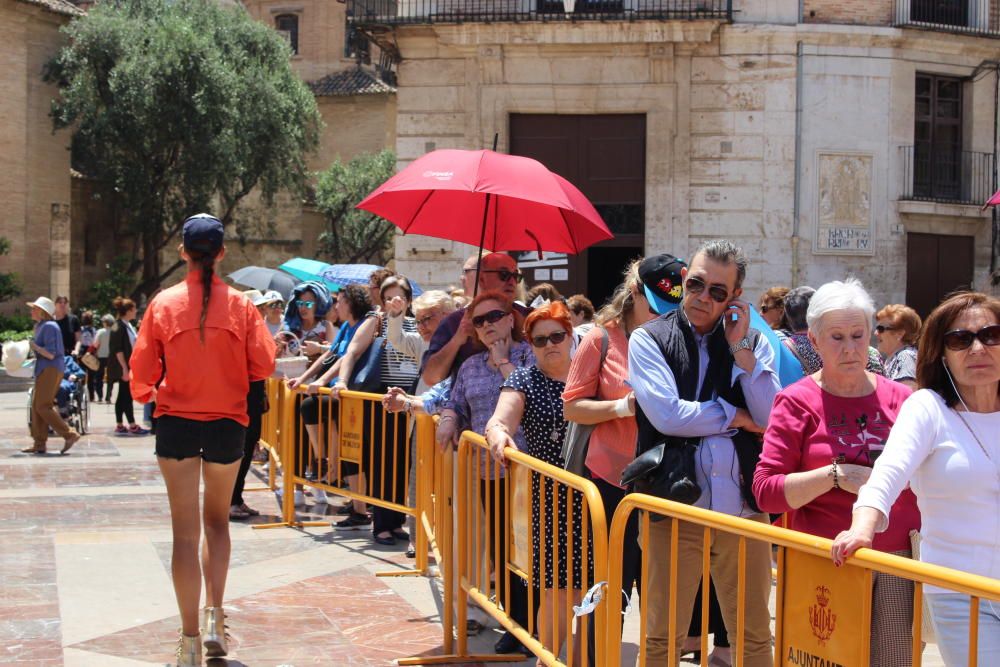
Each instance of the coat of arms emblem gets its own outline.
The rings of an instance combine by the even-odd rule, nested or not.
[[[816,587],[816,604],[809,606],[809,614],[810,626],[814,635],[818,640],[821,646],[825,646],[827,641],[831,638],[836,626],[837,616],[830,607],[830,590],[823,585]]]

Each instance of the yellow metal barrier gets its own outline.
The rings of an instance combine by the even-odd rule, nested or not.
[[[604,626],[605,605],[598,606],[593,621],[588,614],[575,617],[573,607],[593,583],[602,579],[606,570],[607,534],[603,505],[594,483],[509,448],[505,451],[506,466],[493,460],[482,436],[465,431],[459,444],[458,524],[457,529],[459,560],[458,629],[466,627],[466,599],[471,599],[532,651],[546,665],[588,665],[594,657],[597,665],[604,665],[604,642],[596,642],[596,656],[591,656],[587,638],[592,621],[600,628]],[[465,633],[459,631],[457,654],[465,657],[468,648]],[[478,660],[518,660],[522,658],[492,655],[474,658]],[[562,644],[566,645],[566,662],[559,662]],[[481,567],[482,562],[492,563],[491,567]],[[526,581],[525,591],[518,589]]]
[[[262,421],[261,436],[259,442],[260,446],[268,455],[268,489],[274,491],[276,487],[276,471],[281,466],[280,449],[280,429],[283,406],[283,383],[280,379],[270,378],[265,381],[265,391],[267,399],[268,411],[263,414]]]
[[[970,649],[969,665],[975,667],[978,632],[977,610],[980,599],[1000,600],[1000,581],[924,563],[869,549],[862,549],[841,568],[836,568],[830,559],[831,540],[732,516],[713,512],[641,494],[629,494],[617,508],[611,524],[608,549],[608,591],[621,591],[623,542],[627,523],[632,512],[641,511],[640,541],[645,550],[650,543],[651,515],[661,515],[671,525],[669,619],[668,637],[677,637],[676,615],[678,528],[682,522],[703,527],[701,574],[703,590],[707,590],[710,569],[709,550],[713,530],[738,537],[738,582],[736,627],[729,632],[733,648],[733,665],[743,666],[745,620],[744,611],[746,547],[749,539],[778,547],[774,665],[828,664],[850,666],[868,664],[872,573],[892,575],[914,582],[912,637],[913,666],[920,667],[922,647],[921,632],[923,585],[931,585],[971,596]],[[619,667],[622,661],[622,635],[618,619],[622,611],[621,595],[608,594],[604,601],[605,656],[598,664]],[[647,590],[649,562],[658,555],[644,551],[640,597],[640,631],[639,666],[647,665],[646,621],[649,613],[649,596],[657,594]],[[702,605],[702,666],[707,664],[708,605]],[[666,665],[677,664],[679,646],[670,640]]]

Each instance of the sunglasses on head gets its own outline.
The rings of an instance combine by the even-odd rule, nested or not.
[[[486,323],[493,324],[499,321],[508,314],[508,311],[500,310],[493,310],[481,315],[475,316],[472,319],[472,323],[475,328],[482,328]]]
[[[690,277],[686,279],[684,286],[685,291],[693,295],[698,295],[705,291],[706,287],[706,283],[701,279],[697,277]],[[729,293],[727,289],[719,285],[707,286],[709,297],[714,301],[718,303],[723,303],[729,301]]]
[[[502,282],[506,283],[513,278],[517,282],[521,282],[524,277],[522,273],[518,271],[511,271],[504,269],[499,270],[482,270],[480,274],[495,273]]]
[[[953,351],[959,351],[967,349],[972,345],[974,339],[978,339],[984,346],[995,346],[1000,345],[1000,325],[988,325],[975,332],[963,329],[954,330],[947,332],[944,336],[944,343],[947,348]]]
[[[554,345],[559,345],[565,340],[568,334],[564,331],[557,331],[545,336],[536,336],[531,338],[532,345],[537,348],[543,348],[550,342]]]
[[[302,300],[300,299],[296,301],[297,308],[298,307],[311,308],[315,305],[315,301],[311,300]]]
[[[890,331],[895,330],[898,328],[893,326],[887,325],[880,325],[875,326],[875,330],[879,335],[886,331]]]

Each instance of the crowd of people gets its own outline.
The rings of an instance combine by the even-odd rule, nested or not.
[[[404,505],[416,485],[407,414],[437,414],[436,441],[452,448],[466,429],[483,434],[497,462],[511,447],[561,468],[568,423],[592,426],[582,472],[597,485],[608,518],[631,489],[622,476],[633,461],[662,447],[677,469],[661,472],[681,481],[683,503],[764,524],[783,514],[792,529],[834,539],[832,558],[840,565],[862,546],[911,558],[918,536],[921,560],[995,578],[1000,571],[1000,300],[972,291],[949,296],[925,321],[905,304],[876,305],[861,283],[851,277],[819,286],[771,287],[752,305],[742,290],[749,262],[741,249],[729,241],[706,242],[686,262],[666,253],[632,261],[611,299],[598,310],[583,294],[565,298],[549,283],[526,289],[514,258],[498,252],[472,256],[463,264],[459,289],[414,295],[410,281],[384,268],[372,273],[367,285],[350,285],[332,294],[321,281],[301,282],[287,302],[276,292],[249,291],[241,302],[208,268],[225,253],[200,221],[182,249],[189,263],[188,294],[205,294],[190,317],[143,323],[136,339],[133,302],[118,301],[115,318],[84,315],[83,324],[63,326],[41,299],[31,307],[39,323],[33,349],[45,362],[36,367],[37,387],[55,382],[63,349],[92,349],[109,383],[87,382],[98,401],[117,384],[116,432],[141,432],[131,413],[132,398],[158,402],[157,450],[169,487],[192,483],[180,473],[183,420],[227,419],[244,425],[230,433],[218,425],[198,430],[204,461],[222,464],[226,474],[204,476],[237,487],[229,498],[229,519],[257,514],[243,502],[241,488],[267,406],[262,387],[270,364],[301,360],[286,382],[305,389],[297,406],[305,435],[299,457],[307,483],[344,479],[354,492],[381,488],[381,499]],[[678,657],[697,650],[702,603],[711,605],[712,665],[732,664],[727,637],[740,615],[737,590],[744,590],[742,666],[773,665],[770,623],[771,549],[763,542],[747,541],[741,562],[738,536],[716,531],[709,542],[712,587],[701,591],[704,538],[699,526],[656,520],[642,543],[634,516],[624,541],[624,592],[648,590],[643,620],[648,664],[665,664],[671,644]],[[547,590],[546,604],[563,608],[590,587],[580,504],[553,497],[552,487],[534,480],[531,490],[533,581]],[[899,667],[912,664],[913,583],[879,573],[872,584],[870,665]],[[197,346],[242,346],[233,368],[220,369],[218,383],[229,377],[245,394],[207,415],[172,375],[191,362],[169,364],[171,346]],[[946,665],[964,665],[968,654],[969,597],[928,587],[925,591],[938,644]],[[522,627],[537,627],[540,640],[557,653],[570,628],[551,626],[552,612],[530,602],[527,587],[505,564],[505,539],[495,539],[497,587],[505,577],[505,612]],[[384,411],[366,412],[363,442],[379,467],[340,461],[335,406],[345,389],[383,394]],[[414,528],[400,512],[351,500],[336,508],[338,530],[368,530],[379,545],[405,544],[414,557]],[[174,575],[189,583],[178,595],[186,638],[197,633],[197,596],[190,590],[192,529],[175,521]],[[228,555],[228,543],[217,532],[222,500],[205,513],[212,558],[203,557],[210,610],[221,607],[223,581],[214,554]],[[504,467],[484,465],[482,502],[492,536],[505,530]],[[979,664],[1000,664],[1000,603],[983,600],[979,606]],[[244,335],[205,337],[228,307],[248,329]],[[804,378],[783,388],[777,368],[781,354],[801,365]],[[182,307],[180,292],[169,290],[153,301],[147,316]],[[40,398],[37,415],[71,446],[79,435],[60,427]],[[498,653],[528,652],[509,631],[495,645]],[[150,348],[165,353],[167,371],[152,361]],[[482,618],[470,615],[468,633],[482,630]],[[321,488],[311,489],[313,503],[329,502]],[[305,488],[295,488],[294,504],[306,504]],[[755,308],[772,332],[755,328]],[[169,406],[155,388],[169,382]],[[222,613],[213,611],[205,627],[216,628]],[[227,451],[206,443],[217,434]],[[219,631],[212,635],[212,651],[220,651]],[[35,448],[45,446],[39,426]]]

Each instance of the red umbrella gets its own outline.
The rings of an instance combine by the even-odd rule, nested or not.
[[[989,199],[981,208],[982,211],[985,211],[988,207],[993,206],[997,206],[1000,202],[1000,190],[992,195]]]
[[[484,150],[473,151],[441,149],[420,157],[379,187],[357,206],[391,221],[406,233],[423,235],[466,243],[495,251],[526,250],[577,253],[589,246],[613,236],[586,197],[564,178],[551,172],[536,160]]]

